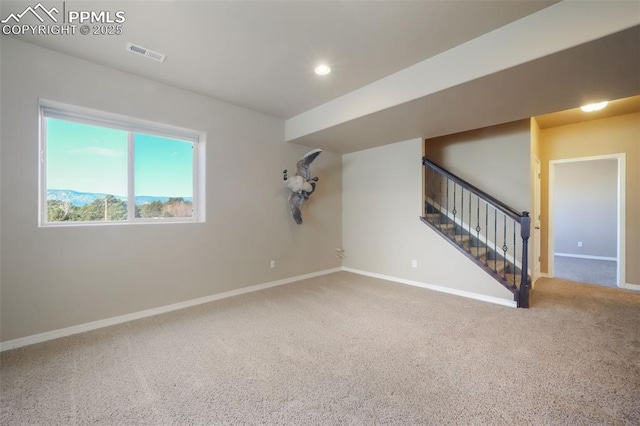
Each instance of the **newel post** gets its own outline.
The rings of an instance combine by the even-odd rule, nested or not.
[[[522,212],[521,222],[521,234],[522,242],[521,281],[519,293],[518,307],[525,308],[529,308],[529,293],[530,287],[528,277],[528,242],[530,235],[530,221],[529,212]]]

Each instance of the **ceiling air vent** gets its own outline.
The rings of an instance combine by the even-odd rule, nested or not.
[[[162,54],[132,43],[127,43],[126,49],[131,52],[136,54],[141,55],[159,62],[164,62],[166,55]]]

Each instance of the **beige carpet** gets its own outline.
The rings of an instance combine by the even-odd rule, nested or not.
[[[127,425],[218,424],[367,424],[617,424],[640,425],[640,294],[555,280],[540,280],[532,294],[531,310],[517,310],[343,272],[6,352],[0,354],[1,424]]]

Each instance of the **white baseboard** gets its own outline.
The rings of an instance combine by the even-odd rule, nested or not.
[[[636,291],[640,291],[640,285],[636,284],[629,283],[625,283],[623,287],[623,288]]]
[[[0,352],[29,345],[85,332],[131,321],[161,314],[185,308],[235,296],[295,282],[328,274],[341,271],[341,267],[334,268],[301,275],[229,291],[146,310],[100,320],[24,337],[3,342],[0,342]]]
[[[473,299],[496,304],[509,307],[517,308],[517,303],[512,300],[508,300],[496,297],[460,290],[452,288],[429,284],[420,282],[381,274],[359,270],[347,267],[342,267],[343,271],[351,272],[357,274],[385,280],[404,284],[428,289]]]
[[[566,253],[554,253],[554,256],[565,257],[576,258],[587,259],[596,260],[617,261],[616,257],[595,256],[589,255],[574,254]]]

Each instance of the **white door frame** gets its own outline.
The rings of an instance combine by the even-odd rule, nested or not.
[[[534,181],[534,209],[532,217],[533,233],[533,255],[534,253],[533,262],[533,283],[542,275],[541,270],[541,222],[540,218],[541,214],[541,162],[538,157],[534,157],[535,172]]]
[[[589,161],[615,159],[617,160],[617,248],[617,273],[616,286],[623,288],[633,288],[626,284],[625,269],[625,206],[626,190],[625,186],[626,166],[626,153],[612,154],[556,160],[549,160],[548,217],[548,270],[549,276],[554,277],[554,271],[554,208],[555,168],[556,164]]]

